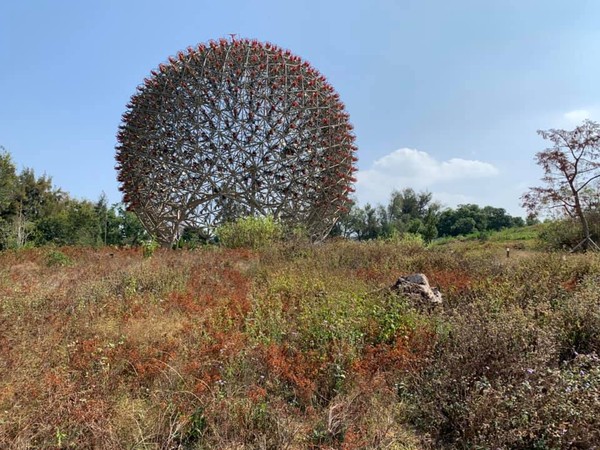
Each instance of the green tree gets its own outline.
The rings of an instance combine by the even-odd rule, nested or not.
[[[13,202],[17,180],[16,168],[9,153],[2,147],[0,147],[0,250],[4,249],[11,245],[10,241],[12,234],[12,215],[10,207]]]
[[[487,227],[487,221],[478,205],[469,204],[467,205],[460,205],[455,209],[447,209],[440,215],[438,228],[441,236],[456,236],[464,234],[468,234],[477,231],[484,231]]]
[[[412,189],[408,188],[401,191],[393,191],[387,206],[366,204],[363,208],[354,205],[346,216],[341,219],[336,231],[341,235],[361,240],[391,237],[396,234],[407,232],[421,234],[425,240],[430,240],[437,236],[437,223],[440,209],[440,205],[432,200],[432,194],[427,192],[417,193]]]
[[[49,215],[55,210],[62,199],[62,191],[53,188],[52,179],[44,174],[40,177],[36,177],[33,169],[26,168],[19,174],[13,203],[15,210],[17,210],[30,221],[35,222],[41,218]]]
[[[423,221],[427,215],[440,209],[440,205],[436,202],[432,202],[432,194],[429,192],[423,192],[417,193],[411,188],[407,188],[400,191],[396,190],[392,192],[387,208],[387,211],[391,221],[400,222],[406,224],[412,219],[419,219]]]
[[[0,145],[0,217],[5,217],[6,212],[13,200],[17,179],[16,169],[9,153]]]
[[[134,213],[126,210],[122,204],[119,204],[112,207],[116,214],[119,230],[120,240],[118,245],[129,245],[131,246],[140,245],[142,241],[148,239],[148,234],[138,218]]]
[[[518,226],[523,226],[524,222],[522,218],[509,216],[503,208],[498,208],[487,206],[482,208],[475,204],[467,204],[465,205],[460,205],[455,209],[448,209],[442,212],[439,218],[438,226],[439,234],[443,236],[455,236],[473,233],[475,232],[498,231],[504,228],[508,228]]]
[[[348,238],[361,239],[364,234],[366,225],[366,215],[364,209],[359,207],[356,203],[353,203],[348,212],[341,216],[330,234],[332,236],[342,236]]]
[[[452,229],[452,235],[456,236],[459,235],[463,235],[470,234],[474,232],[478,231],[476,221],[471,217],[460,217],[452,226],[451,231]]]
[[[0,248],[15,247],[20,247],[34,240],[37,232],[37,221],[51,213],[57,206],[61,200],[62,192],[53,188],[51,179],[45,175],[37,178],[33,170],[27,168],[17,175],[14,165],[8,153],[3,151],[0,158]]]
[[[102,230],[94,204],[90,201],[84,200],[67,199],[63,203],[62,208],[53,214],[46,216],[39,220],[38,225],[39,237],[37,242],[44,243],[54,243],[58,245],[100,245],[102,242]]]
[[[487,225],[486,230],[498,231],[504,228],[508,228],[512,226],[514,222],[513,218],[507,214],[505,209],[501,208],[496,208],[489,206],[487,206],[482,209],[482,212],[485,217],[486,223]]]

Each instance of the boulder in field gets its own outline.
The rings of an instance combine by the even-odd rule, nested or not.
[[[425,307],[429,309],[442,305],[442,295],[438,288],[431,287],[425,274],[419,273],[399,277],[392,287],[391,290],[405,295],[417,303],[418,306]]]

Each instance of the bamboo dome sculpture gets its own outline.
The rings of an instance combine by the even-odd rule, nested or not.
[[[319,72],[297,56],[272,44],[253,40],[232,38],[209,42],[179,53],[153,71],[131,98],[119,128],[116,166],[124,203],[137,215],[148,232],[165,246],[172,245],[189,226],[209,237],[219,225],[243,216],[272,216],[290,227],[303,226],[315,241],[325,238],[339,217],[349,206],[352,189],[356,146],[348,114],[334,89]]]

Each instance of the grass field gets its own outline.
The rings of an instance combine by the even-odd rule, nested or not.
[[[516,237],[424,246],[417,242],[351,242],[339,240],[316,246],[292,243],[255,251],[206,247],[191,251],[160,251],[145,259],[139,249],[44,248],[0,253],[0,448],[201,449],[338,449],[502,448],[525,449],[597,448],[600,437],[600,256],[538,252],[526,243],[505,256],[506,242],[519,242]],[[444,293],[444,307],[425,312],[387,289],[401,275],[421,271]]]

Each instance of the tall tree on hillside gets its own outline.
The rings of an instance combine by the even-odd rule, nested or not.
[[[507,214],[505,208],[497,208],[490,206],[485,206],[482,210],[483,215],[486,217],[487,225],[487,230],[491,230],[498,231],[504,228],[508,228],[512,226],[514,218]]]
[[[9,239],[12,233],[12,220],[11,205],[14,199],[15,188],[17,183],[17,178],[16,169],[10,155],[4,148],[0,146],[0,251],[9,245]]]
[[[42,219],[56,212],[60,207],[65,195],[61,190],[53,187],[52,180],[47,174],[37,177],[32,169],[25,167],[18,176],[12,203],[10,207],[12,218],[12,245],[19,247],[23,246],[33,238],[37,232],[37,223]]]
[[[432,193],[426,191],[417,193],[411,188],[406,188],[400,191],[394,190],[391,195],[390,200],[386,209],[388,219],[390,223],[397,231],[404,232],[404,231],[421,234],[426,241],[430,241],[438,235],[437,224],[441,207],[439,203],[432,201]]]
[[[533,187],[521,197],[523,206],[531,213],[537,212],[541,209],[558,209],[563,211],[566,215],[579,221],[582,229],[583,239],[573,250],[581,247],[585,250],[591,247],[600,250],[590,237],[590,228],[585,212],[598,197],[600,174],[600,124],[586,119],[583,124],[570,131],[560,129],[538,130],[538,134],[553,145],[536,154],[536,162],[542,167],[544,174],[542,187]]]
[[[15,187],[17,180],[16,169],[9,153],[0,145],[0,217],[4,215],[5,212],[12,202],[14,195]]]
[[[392,192],[387,208],[388,215],[391,221],[396,222],[407,223],[414,219],[418,219],[424,221],[430,214],[435,213],[440,210],[440,205],[436,202],[432,202],[432,193],[426,191],[417,193],[411,188],[406,188],[400,191],[396,190]]]

